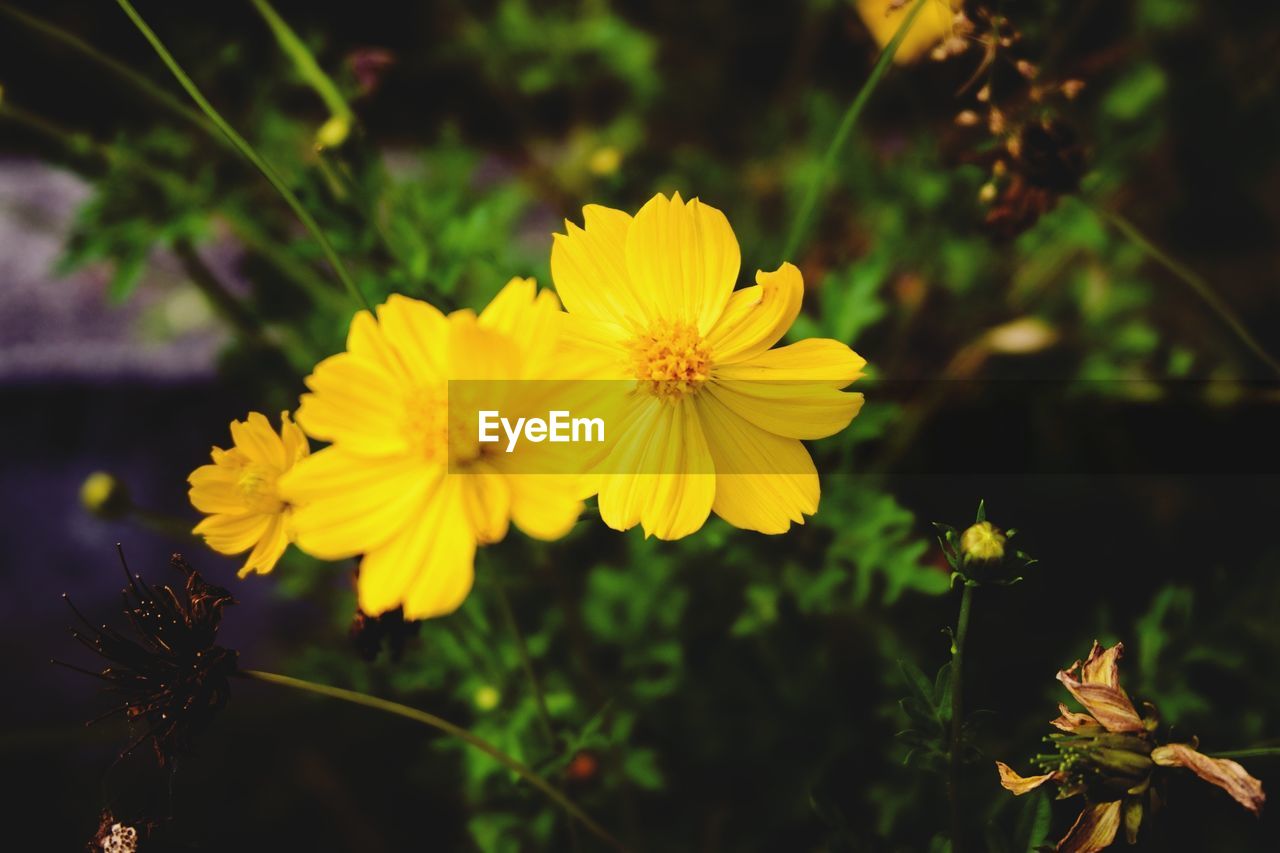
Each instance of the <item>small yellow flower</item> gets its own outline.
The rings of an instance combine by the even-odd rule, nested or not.
[[[914,61],[939,44],[952,37],[955,30],[955,13],[962,5],[962,0],[925,0],[925,5],[917,14],[894,57],[895,63],[904,64]],[[914,5],[916,0],[856,0],[857,12],[881,49],[888,45]]]
[[[374,314],[362,310],[351,321],[346,351],[320,362],[310,376],[296,418],[308,435],[332,443],[297,466],[280,481],[283,496],[298,505],[293,518],[297,542],[304,551],[322,559],[342,559],[362,554],[358,582],[359,609],[372,617],[401,606],[407,620],[448,614],[462,604],[472,586],[476,546],[503,540],[511,521],[534,538],[555,539],[567,533],[580,515],[582,490],[565,482],[566,475],[521,473],[522,453],[505,453],[495,445],[480,445],[471,413],[456,400],[451,412],[450,393],[464,393],[453,380],[533,380],[551,378],[556,370],[555,350],[563,313],[551,291],[538,292],[532,279],[512,279],[478,317],[468,309],[445,315],[425,302],[393,294]],[[514,396],[539,383],[515,381],[502,384]],[[504,414],[529,413],[518,398],[504,408]]]
[[[1121,643],[1105,650],[1095,641],[1088,658],[1057,674],[1057,678],[1087,712],[1073,712],[1060,702],[1058,717],[1050,722],[1058,731],[1047,739],[1056,747],[1058,755],[1039,759],[1043,773],[1024,778],[1006,764],[996,761],[1001,785],[1019,797],[1052,781],[1059,786],[1059,798],[1084,795],[1088,803],[1056,848],[1061,853],[1095,853],[1111,846],[1122,829],[1129,844],[1135,844],[1144,818],[1165,799],[1161,791],[1168,768],[1182,767],[1222,789],[1256,816],[1265,802],[1262,784],[1235,761],[1208,757],[1187,743],[1160,743],[1158,719],[1153,715],[1141,718],[1119,680],[1118,662],[1124,650]]]
[[[962,533],[960,541],[961,558],[966,562],[987,563],[998,563],[1003,560],[1005,553],[1006,535],[989,522],[984,520],[973,524]]]
[[[862,395],[840,391],[860,376],[866,361],[836,340],[811,339],[774,349],[799,314],[804,289],[800,270],[787,262],[772,273],[756,272],[756,286],[734,291],[740,268],[740,247],[723,213],[696,200],[684,203],[677,192],[671,199],[657,194],[635,215],[599,206],[584,207],[585,229],[566,221],[567,235],[556,234],[550,263],[556,287],[568,311],[565,342],[574,363],[591,364],[595,377],[630,383],[608,457],[598,466],[599,511],[608,526],[624,531],[640,523],[646,534],[673,540],[698,530],[712,511],[737,527],[780,534],[818,509],[819,482],[812,460],[800,440],[826,437],[846,427],[862,406]]]
[[[214,446],[211,453],[213,463],[196,469],[189,477],[189,498],[195,508],[208,516],[193,529],[212,549],[225,554],[237,554],[253,548],[239,574],[243,577],[252,572],[265,573],[270,572],[290,542],[289,524],[293,508],[278,492],[278,479],[310,453],[306,437],[286,412],[281,412],[281,429],[277,435],[264,415],[252,411],[245,421],[234,421],[229,425],[234,445],[229,451]]]

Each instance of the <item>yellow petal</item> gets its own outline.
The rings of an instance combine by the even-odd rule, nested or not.
[[[247,510],[244,495],[238,485],[239,473],[238,467],[214,465],[205,465],[198,468],[189,475],[188,481],[191,485],[189,492],[189,498],[193,506],[199,511],[206,514],[220,513],[241,514]]]
[[[843,388],[862,376],[866,361],[846,345],[835,340],[815,338],[768,350],[748,359],[717,367],[715,373],[716,378],[744,380],[827,384],[835,388]]]
[[[1122,643],[1117,643],[1109,649],[1104,650],[1099,643],[1095,640],[1088,656],[1081,666],[1081,681],[1086,684],[1095,684],[1119,688],[1118,663],[1123,654],[1124,648]]]
[[[511,492],[504,477],[483,462],[468,466],[466,472],[449,475],[459,480],[459,489],[468,520],[479,544],[489,544],[502,540],[507,533],[510,517]]]
[[[257,412],[250,412],[245,421],[232,421],[230,427],[231,434],[236,446],[241,450],[254,462],[279,470],[285,468],[285,453],[281,440],[265,416]]]
[[[741,418],[712,395],[698,396],[697,406],[716,470],[714,512],[734,526],[770,534],[785,533],[793,522],[803,524],[805,515],[817,512],[820,491],[817,472],[807,451],[799,441],[771,434]]]
[[[567,534],[579,519],[583,509],[583,502],[577,497],[584,492],[580,478],[566,475],[517,474],[506,478],[511,494],[511,519],[526,535],[543,540],[555,540]]]
[[[1121,801],[1117,800],[1088,806],[1081,813],[1066,836],[1060,841],[1057,848],[1060,853],[1097,853],[1112,844],[1120,827]]]
[[[816,439],[829,436],[844,429],[859,412],[864,402],[863,394],[844,392],[823,384],[799,384],[747,381],[716,381],[708,386],[706,392],[741,417],[768,432],[781,436],[799,439]]]
[[[1018,796],[1022,795],[1038,788],[1055,777],[1055,773],[1050,773],[1028,777],[1023,777],[1006,764],[998,761],[996,763],[999,774],[1001,786]]]
[[[507,380],[520,378],[523,364],[522,354],[514,339],[495,330],[482,327],[474,314],[466,310],[453,312],[449,317],[449,338],[450,380]]]
[[[304,432],[291,419],[288,411],[282,411],[281,416],[281,435],[286,457],[286,467],[290,467],[302,458],[306,457],[310,452],[309,444]]]
[[[498,332],[518,342],[523,352],[520,367],[522,376],[543,377],[562,365],[556,363],[555,359],[559,337],[561,333],[563,312],[555,294],[549,290],[538,291],[534,278],[513,278],[490,302],[478,317],[478,326]]]
[[[756,285],[734,292],[722,315],[707,337],[717,367],[749,360],[767,350],[780,340],[794,322],[799,313],[803,298],[803,281],[800,271],[791,263],[785,263],[773,272],[756,271]]]
[[[566,220],[566,234],[554,234],[551,258],[552,279],[563,303],[570,313],[632,329],[648,326],[654,315],[649,309],[651,301],[641,297],[631,279],[626,262],[626,243],[632,217],[624,212],[589,204],[583,209],[585,230]]]
[[[365,310],[357,312],[353,317],[348,332],[346,350],[348,354],[355,356],[374,366],[385,375],[392,378],[395,383],[407,381],[411,376],[408,366],[386,336],[383,328],[371,312]],[[380,309],[385,313],[388,306],[384,305]]]
[[[738,243],[722,211],[693,199],[685,205],[677,193],[669,200],[661,194],[656,195],[638,212],[627,233],[626,249],[627,268],[637,292],[662,320],[693,324],[704,335],[710,331],[722,314],[735,286],[741,259]]]
[[[286,529],[286,521],[283,514],[271,515],[268,525],[243,566],[238,573],[242,578],[251,573],[269,573],[286,549],[289,541]]]
[[[704,524],[714,502],[715,486],[714,465],[694,406],[686,402],[669,405],[649,396],[640,402],[641,411],[629,417],[627,433],[619,439],[613,454],[603,465],[609,472],[601,477],[599,504],[602,519],[613,529],[626,530],[639,522],[646,533],[662,539],[677,539],[696,531]]]
[[[1227,759],[1217,759],[1204,755],[1186,744],[1171,744],[1154,749],[1150,757],[1157,765],[1186,767],[1205,781],[1221,788],[1245,808],[1258,815],[1265,801],[1262,783],[1250,774],[1237,762]]]
[[[295,505],[291,522],[295,539],[304,551],[322,559],[341,559],[378,547],[412,522],[411,513],[420,506],[427,491],[435,486],[441,475],[439,469],[397,457],[365,457],[352,454],[336,444],[302,460],[281,478],[278,484],[282,498]]]
[[[193,529],[194,533],[203,537],[210,548],[224,554],[236,554],[247,550],[256,544],[265,532],[273,516],[258,514],[215,514],[204,519]]]
[[[359,604],[364,612],[373,616],[402,605],[406,619],[425,619],[450,613],[464,601],[473,583],[475,541],[463,507],[458,477],[446,477],[425,501],[419,503],[414,523],[406,526],[393,539],[367,553],[361,563],[358,584]]]
[[[366,326],[361,333],[369,338],[350,352],[357,352],[382,365],[384,373],[399,378],[401,382],[422,385],[443,381],[447,374],[447,320],[441,312],[429,303],[393,293],[378,309],[377,334]],[[353,335],[357,326],[353,323]]]
[[[313,438],[342,444],[348,450],[371,455],[404,453],[410,445],[404,430],[406,423],[405,388],[379,364],[352,353],[345,353],[324,359],[305,381],[313,393],[303,394],[297,416],[298,422]]]
[[[954,34],[954,10],[960,7],[960,0],[925,0],[925,6],[917,14],[909,30],[895,53],[894,61],[899,64],[909,63],[919,58],[945,39]],[[882,49],[891,41],[914,4],[913,0],[857,0],[857,11],[878,45]]]

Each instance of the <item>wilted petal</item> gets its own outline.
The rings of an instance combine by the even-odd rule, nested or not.
[[[1019,796],[1038,788],[1055,777],[1056,773],[1050,773],[1029,777],[1024,777],[1002,762],[997,761],[996,765],[999,773],[1001,785],[1015,795]]]
[[[1051,721],[1051,725],[1065,732],[1073,732],[1082,727],[1099,725],[1098,721],[1088,714],[1071,712],[1064,703],[1059,703],[1060,716]]]
[[[1265,801],[1265,797],[1260,780],[1253,777],[1237,762],[1226,759],[1216,759],[1202,754],[1186,744],[1171,744],[1154,749],[1150,758],[1157,764],[1164,766],[1180,766],[1189,769],[1202,779],[1223,789],[1243,806],[1258,815]]]
[[[1058,853],[1096,853],[1111,845],[1115,839],[1120,825],[1121,809],[1121,801],[1112,801],[1092,805],[1083,810],[1068,833],[1058,844]]]
[[[1130,699],[1121,687],[1097,682],[1088,683],[1076,679],[1072,674],[1081,666],[1078,662],[1069,669],[1058,673],[1057,678],[1100,724],[1109,731],[1118,733],[1143,731],[1143,724]],[[1096,666],[1090,675],[1095,678],[1100,677],[1099,670]]]
[[[1081,674],[1081,681],[1086,684],[1098,684],[1119,689],[1118,662],[1123,654],[1124,648],[1122,643],[1116,643],[1113,647],[1104,650],[1099,643],[1095,640],[1089,655],[1082,665]]]

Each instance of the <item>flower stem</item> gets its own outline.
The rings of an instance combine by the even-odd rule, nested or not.
[[[220,138],[216,129],[201,113],[187,106],[168,92],[154,84],[144,75],[118,60],[101,52],[75,34],[67,31],[52,22],[15,8],[6,3],[0,3],[0,12],[40,35],[74,50],[136,88],[139,92],[175,114],[207,131],[216,138]]]
[[[790,260],[804,237],[825,186],[826,181],[847,141],[849,136],[866,104],[890,65],[899,47],[920,11],[928,0],[915,0],[892,38],[882,51],[869,76],[845,112],[818,170],[814,175],[807,190],[788,236],[781,260]]]
[[[115,0],[152,47],[184,89],[201,110],[244,157],[261,172],[319,244],[322,252],[337,276],[355,300],[372,311],[371,306],[352,278],[330,242],[314,219],[276,171],[215,109],[128,0]]]
[[[555,751],[557,747],[557,740],[542,690],[531,660],[525,640],[516,620],[503,584],[494,573],[493,583],[502,616],[508,630],[512,634],[524,674],[534,697],[541,729],[550,747]]]
[[[963,731],[963,694],[964,652],[971,612],[974,584],[966,581],[963,586],[960,608],[952,646],[951,691],[951,730],[948,751],[948,797],[951,819],[952,853],[961,853],[963,846],[963,822],[960,804],[960,779],[962,759],[960,744]]]
[[[1231,309],[1217,294],[1207,280],[1159,248],[1122,215],[1095,206],[1095,211],[1145,254],[1189,286],[1223,321],[1246,347],[1275,373],[1280,374],[1280,361],[1269,354],[1247,329]]]
[[[333,116],[351,121],[355,115],[333,81],[324,71],[306,45],[266,0],[251,0],[253,5],[272,31],[281,48],[293,63],[300,77],[317,93]]]
[[[1234,759],[1264,758],[1267,757],[1280,757],[1280,747],[1260,747],[1230,751],[1218,752],[1209,754],[1211,758]]]
[[[560,791],[527,766],[490,743],[467,730],[435,715],[392,701],[354,691],[274,673],[255,670],[241,670],[239,674],[253,679],[336,699],[405,718],[434,728],[458,739],[492,758],[538,789],[599,838],[618,850],[626,850],[621,843]]]

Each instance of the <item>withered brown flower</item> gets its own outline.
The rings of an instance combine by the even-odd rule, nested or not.
[[[95,628],[64,594],[65,598],[84,628],[72,632],[76,639],[108,662],[99,672],[56,661],[62,665],[108,682],[110,692],[121,701],[98,720],[120,714],[142,726],[142,732],[120,755],[124,757],[149,740],[162,767],[191,749],[193,740],[206,728],[226,702],[230,692],[229,679],[236,669],[237,652],[214,644],[223,607],[234,602],[229,591],[207,583],[179,553],[172,556],[171,565],[184,575],[185,583],[179,591],[168,585],[153,587],[129,571],[120,552],[128,585],[123,589],[124,611],[137,639],[131,638],[104,624]]]
[[[1147,705],[1148,715],[1141,716],[1119,681],[1118,664],[1124,646],[1119,643],[1105,650],[1095,641],[1087,659],[1057,674],[1058,679],[1087,712],[1074,712],[1059,702],[1060,716],[1050,722],[1059,731],[1048,738],[1057,753],[1036,758],[1044,774],[1024,777],[1002,762],[996,762],[1002,786],[1019,796],[1052,781],[1059,786],[1059,799],[1083,794],[1087,804],[1057,849],[1063,853],[1095,853],[1111,845],[1123,826],[1127,842],[1135,843],[1144,817],[1159,808],[1162,799],[1160,787],[1168,768],[1183,767],[1222,789],[1256,815],[1266,800],[1260,782],[1235,761],[1213,758],[1196,751],[1195,744],[1163,742],[1154,707]]]

